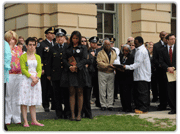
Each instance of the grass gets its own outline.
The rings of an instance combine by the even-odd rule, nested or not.
[[[138,116],[138,115],[133,116],[129,115],[116,115],[104,116],[100,115],[102,116],[97,116],[92,119],[83,118],[81,121],[77,122],[78,121],[62,120],[57,120],[51,119],[38,121],[46,126],[42,127],[29,125],[31,126],[29,128],[25,128],[21,126],[23,125],[16,125],[14,124],[8,125],[8,130],[11,131],[175,131],[176,129],[176,125],[172,125],[171,127],[167,127],[165,128],[160,125],[157,125],[159,122],[159,124],[162,122],[161,121],[157,119],[156,123],[149,122],[145,119],[140,119]],[[169,120],[167,119],[163,120],[167,122]],[[29,124],[31,123],[30,121]]]

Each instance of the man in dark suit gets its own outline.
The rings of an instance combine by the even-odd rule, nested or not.
[[[161,49],[159,57],[159,61],[161,66],[162,67],[164,72],[167,73],[165,72],[173,73],[174,75],[176,68],[176,49],[175,40],[175,36],[174,34],[170,34],[166,36],[167,44],[167,46]],[[167,86],[168,100],[169,106],[171,107],[171,111],[167,114],[176,114],[176,81],[172,81],[172,82],[167,81]],[[164,77],[167,79],[167,76]],[[164,85],[166,85],[165,82]]]
[[[64,43],[66,34],[66,31],[63,29],[60,28],[55,30],[56,39],[57,43],[51,48],[50,53],[49,63],[47,66],[47,78],[51,81],[52,81],[55,104],[56,116],[55,120],[56,119],[63,118],[67,119],[70,117],[71,111],[70,113],[69,98],[69,92],[68,88],[62,87],[60,87],[61,83],[62,73],[64,70],[63,62],[62,57],[64,50],[65,47],[64,46],[68,44]],[[64,109],[63,111],[62,104],[64,104]]]
[[[98,76],[97,62],[96,60],[98,52],[102,50],[102,48],[98,48],[97,50],[97,44],[99,40],[99,38],[95,36],[94,36],[90,38],[89,41],[91,46],[90,50],[89,50],[93,57],[94,57],[93,62],[93,66],[95,70],[95,71],[92,75],[92,79],[93,95],[95,96],[96,100],[95,102],[97,107],[100,107],[99,95],[99,91]]]
[[[163,39],[165,36],[166,34],[167,36],[166,32],[162,31],[159,36],[161,40],[158,42],[154,44],[153,49],[153,62],[157,72],[158,81],[159,89],[159,93],[160,105],[159,105],[157,110],[162,111],[160,110],[165,110],[167,106],[167,88],[164,83],[166,82],[166,79],[164,79],[166,74],[165,73],[162,68],[162,67],[159,62],[159,58],[160,50],[166,45],[164,41],[163,43]]]
[[[45,32],[46,38],[46,39],[42,41],[42,42],[37,45],[37,54],[40,55],[42,63],[42,74],[41,78],[42,92],[42,104],[45,111],[45,112],[49,112],[49,91],[50,93],[53,89],[51,85],[51,80],[50,82],[47,78],[47,73],[46,75],[47,69],[47,65],[49,64],[50,50],[54,44],[53,40],[54,38],[54,34],[55,28],[53,27],[48,28]],[[53,98],[52,96],[52,101],[51,105],[52,103],[51,109],[53,110],[54,108],[53,107],[54,101],[53,103]]]

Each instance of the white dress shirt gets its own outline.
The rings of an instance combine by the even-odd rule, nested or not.
[[[51,42],[53,47],[54,45],[53,41],[51,41],[46,38],[46,39],[50,44]]]
[[[151,65],[149,56],[148,51],[145,47],[144,44],[142,45],[137,48],[135,48],[136,50],[134,61],[134,64],[128,65],[126,65],[125,69],[132,70],[134,70],[134,81],[145,81],[150,82],[151,80]]]
[[[164,42],[161,40],[160,40],[162,45],[164,45]]]
[[[168,49],[168,55],[169,53],[170,45],[167,45]],[[173,53],[174,43],[171,48],[172,49],[172,53]]]

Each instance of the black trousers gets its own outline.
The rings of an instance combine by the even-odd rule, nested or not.
[[[136,108],[137,109],[141,110],[141,111],[145,112],[149,110],[149,96],[150,98],[149,91],[149,82],[143,81],[135,81],[134,84],[134,93],[135,97],[134,100]]]
[[[85,117],[90,118],[92,117],[91,107],[90,100],[91,96],[91,92],[92,88],[86,87],[84,87],[83,94],[83,104],[82,115],[85,114]]]
[[[54,91],[53,90],[53,88],[50,81],[47,79],[47,75],[45,74],[44,73],[41,77],[41,81],[42,91],[42,104],[43,108],[49,108],[49,104],[50,92]],[[53,108],[54,103],[53,96],[52,98],[52,102],[51,103]]]
[[[132,99],[132,95],[131,97],[132,93],[132,84],[122,83],[118,85],[120,86],[120,93],[121,103],[124,111],[129,110],[127,111],[132,111],[132,106],[131,105]]]
[[[168,100],[167,89],[167,80],[165,72],[161,69],[163,68],[158,68],[157,70],[158,74],[156,75],[158,75],[157,79],[158,77],[159,92],[160,106],[158,107],[162,108],[166,108]]]
[[[157,75],[158,77],[157,72],[158,71],[154,71],[153,73],[152,71],[151,82],[151,86],[153,97],[153,99],[157,100],[158,96],[158,80]]]
[[[53,94],[55,105],[56,116],[59,118],[67,118],[67,116],[70,116],[70,112],[69,97],[69,92],[68,88],[60,87],[60,80],[55,80],[57,81],[52,81],[53,87],[53,93],[55,94]],[[64,110],[62,107],[62,103],[64,103]],[[62,97],[63,95],[63,99]]]
[[[119,84],[118,77],[115,73],[114,86],[114,99],[117,98],[117,95],[119,91],[119,86],[118,82]]]
[[[97,104],[95,105],[100,107],[99,93],[99,89],[98,76],[98,72],[94,72],[96,73],[92,76],[92,81],[93,91],[96,99],[95,103]]]
[[[168,99],[169,106],[172,108],[170,109],[176,111],[176,81],[174,82],[168,82],[167,85]]]

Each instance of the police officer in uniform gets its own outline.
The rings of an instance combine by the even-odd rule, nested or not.
[[[89,50],[91,54],[94,58],[93,62],[93,66],[95,70],[95,71],[92,75],[92,81],[93,93],[96,99],[96,100],[95,102],[97,107],[100,107],[99,95],[99,91],[98,76],[97,62],[96,60],[98,52],[102,50],[102,48],[98,48],[97,50],[97,44],[99,40],[99,38],[95,36],[94,36],[89,39],[90,45],[91,46],[90,50]]]
[[[60,87],[61,80],[62,76],[62,71],[63,73],[64,69],[62,58],[62,55],[64,51],[65,45],[67,45],[68,44],[64,43],[66,35],[66,31],[63,29],[60,28],[55,30],[56,40],[57,43],[51,48],[50,53],[50,58],[49,63],[47,67],[47,78],[52,81],[53,89],[55,104],[56,117],[55,119],[63,118],[67,119],[70,117],[71,111],[70,113],[69,98],[69,92],[68,88],[62,87]],[[62,105],[63,103],[65,107],[63,111]]]
[[[42,92],[42,104],[45,111],[45,112],[49,112],[49,93],[53,91],[52,84],[51,86],[51,81],[47,79],[47,73],[46,75],[47,69],[47,65],[49,64],[50,50],[54,45],[54,41],[53,43],[55,28],[53,27],[49,27],[51,28],[48,28],[45,32],[46,39],[42,41],[42,42],[37,45],[37,54],[40,55],[42,63],[42,74],[41,78]],[[53,96],[52,98],[51,109],[53,110],[54,105]]]

